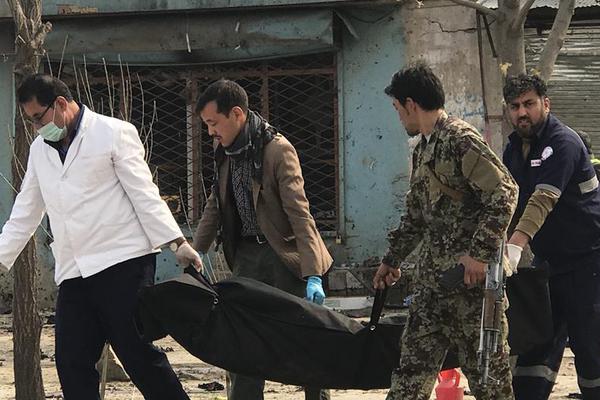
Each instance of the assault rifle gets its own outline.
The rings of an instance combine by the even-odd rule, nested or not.
[[[481,376],[480,383],[486,385],[489,379],[494,379],[489,376],[489,366],[492,355],[497,352],[500,344],[502,315],[504,311],[504,301],[505,279],[504,271],[502,263],[504,248],[503,242],[496,258],[488,267],[486,273],[480,329],[480,341],[478,351],[478,366]],[[452,290],[463,284],[464,274],[464,267],[461,263],[457,265],[444,273],[440,277],[440,285],[447,290]]]
[[[498,351],[498,349],[501,344],[501,322],[504,309],[504,299],[505,281],[503,265],[504,243],[502,243],[495,261],[488,265],[485,282],[481,322],[480,333],[480,340],[478,352],[478,368],[480,372],[480,384],[486,385],[489,379],[494,379],[489,376],[489,367],[491,356]]]

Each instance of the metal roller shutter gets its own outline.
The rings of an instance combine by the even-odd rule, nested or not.
[[[558,57],[553,74],[548,83],[552,111],[564,122],[575,130],[584,130],[591,136],[595,153],[600,155],[600,26],[577,26],[571,28]],[[536,65],[538,59],[548,35],[548,31],[544,31],[540,37],[534,28],[526,30],[525,34],[528,69]]]

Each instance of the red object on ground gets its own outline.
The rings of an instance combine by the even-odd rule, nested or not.
[[[460,374],[457,369],[448,369],[440,372],[438,376],[438,384],[435,390],[437,400],[463,400],[464,394],[464,388],[459,386],[460,378]]]

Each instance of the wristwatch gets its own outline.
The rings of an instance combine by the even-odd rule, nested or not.
[[[182,244],[186,243],[186,239],[182,237],[180,237],[171,242],[169,245],[170,250],[174,253],[175,253]]]

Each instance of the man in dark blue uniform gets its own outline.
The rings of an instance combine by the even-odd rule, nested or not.
[[[513,386],[517,400],[547,399],[557,376],[567,339],[574,354],[579,387],[585,400],[600,400],[600,195],[597,178],[584,144],[578,135],[550,113],[550,101],[546,94],[546,84],[537,76],[521,75],[508,79],[503,90],[510,119],[515,129],[504,152],[504,161],[520,187],[518,206],[513,221],[514,230],[508,243],[509,261],[514,268],[518,262],[522,248],[529,244],[536,257],[547,262],[550,267],[549,283],[554,325],[554,341],[534,349],[529,354],[519,355],[513,377]]]

